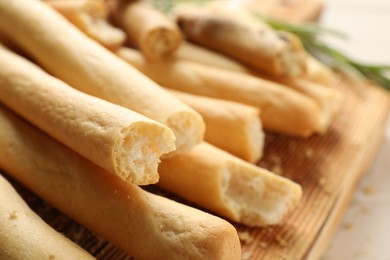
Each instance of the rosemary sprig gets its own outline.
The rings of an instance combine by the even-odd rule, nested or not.
[[[326,43],[321,40],[319,36],[326,34],[343,39],[348,37],[343,33],[333,29],[323,27],[319,25],[311,23],[299,24],[290,23],[268,18],[254,12],[253,15],[265,22],[273,28],[277,30],[287,31],[296,35],[300,38],[306,50],[325,64],[335,70],[337,70],[354,79],[366,79],[375,83],[390,91],[390,80],[388,76],[390,73],[390,65],[374,65],[362,63],[355,60]],[[207,2],[207,0],[149,0],[160,10],[168,14],[178,3],[190,3],[201,4]]]
[[[390,72],[390,65],[372,65],[359,62],[337,50],[321,40],[319,36],[326,34],[345,39],[346,35],[333,29],[325,28],[316,24],[306,23],[308,24],[296,24],[278,21],[273,19],[266,18],[259,14],[255,14],[256,17],[261,19],[275,29],[290,32],[298,36],[301,40],[306,50],[325,64],[334,69],[340,71],[350,77],[360,79],[366,79],[375,83],[390,91],[390,79],[386,74]]]
[[[203,4],[208,2],[210,0],[148,0],[153,6],[166,14],[170,14],[173,8],[179,4],[184,4],[188,3],[193,4]]]

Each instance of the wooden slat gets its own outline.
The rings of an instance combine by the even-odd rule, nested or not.
[[[249,232],[257,239],[251,243],[243,246],[243,251],[251,255],[251,259],[301,259],[307,256],[315,255],[317,257],[322,254],[331,236],[338,225],[359,180],[371,162],[378,149],[380,141],[383,136],[384,123],[387,117],[390,102],[388,94],[374,87],[369,87],[358,96],[344,85],[340,87],[346,95],[343,109],[329,132],[323,136],[315,136],[306,140],[272,135],[271,141],[267,143],[266,158],[259,164],[266,165],[270,162],[272,154],[280,156],[282,163],[283,175],[292,178],[302,185],[304,192],[303,203],[281,226],[269,229],[266,233],[263,229],[253,229]]]

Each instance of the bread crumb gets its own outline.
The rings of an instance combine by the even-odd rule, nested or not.
[[[272,162],[272,163],[277,165],[281,165],[282,162],[281,157],[275,154],[271,154],[269,158],[270,162]]]
[[[49,260],[51,260],[55,259],[55,255],[51,254],[49,256]]]
[[[268,244],[265,242],[260,242],[259,244],[261,248],[265,248],[264,249],[268,247]]]
[[[371,195],[375,193],[376,191],[376,189],[372,186],[365,186],[363,189],[363,194],[367,195]]]
[[[327,186],[327,181],[325,177],[321,177],[318,181],[318,183],[322,188],[326,195],[327,194],[329,195],[332,194],[332,190],[330,186],[328,184]]]
[[[252,251],[246,251],[248,252],[243,252],[242,256],[242,260],[246,260],[250,259],[253,253]]]
[[[354,226],[354,224],[352,223],[348,222],[344,224],[344,229],[348,231],[352,230]]]
[[[285,247],[291,246],[290,245],[289,241],[284,238],[280,235],[277,235],[276,237],[276,241],[278,242],[280,246]]]
[[[9,215],[9,219],[12,220],[17,219],[17,211],[12,211]]]
[[[280,165],[276,165],[272,167],[271,171],[275,173],[276,174],[281,175],[283,172],[283,170],[281,166]]]
[[[283,260],[284,260],[288,259],[286,254],[284,253],[279,252],[278,255],[278,259]]]
[[[305,149],[305,156],[310,159],[313,157],[314,153],[313,149],[312,148],[309,148]]]
[[[242,231],[238,232],[238,233],[240,241],[244,244],[248,244],[253,241],[253,238],[248,231]]]

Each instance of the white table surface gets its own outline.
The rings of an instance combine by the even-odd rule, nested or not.
[[[324,257],[325,260],[344,260],[355,259],[390,260],[390,117],[388,117],[385,139],[374,163],[363,179],[344,218],[340,227],[336,233]],[[332,40],[328,41],[353,57],[366,62],[384,63],[390,65],[390,0],[325,0],[326,8],[321,20],[323,25],[341,30],[350,36],[347,42]]]

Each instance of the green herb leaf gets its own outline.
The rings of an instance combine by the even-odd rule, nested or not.
[[[319,36],[326,34],[346,39],[346,35],[338,31],[310,23],[297,24],[279,21],[274,19],[267,18],[255,12],[254,16],[265,22],[273,28],[277,30],[287,31],[296,35],[300,38],[306,50],[322,62],[330,67],[356,79],[366,79],[379,85],[390,91],[390,80],[387,76],[390,71],[390,65],[375,65],[358,62],[327,44],[322,41]]]

